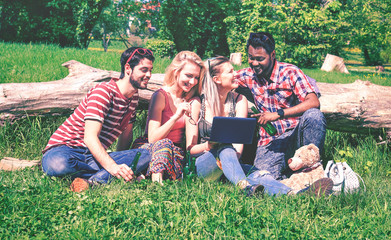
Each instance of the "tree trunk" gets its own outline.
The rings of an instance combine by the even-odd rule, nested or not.
[[[321,70],[328,72],[332,71],[334,70],[342,73],[346,73],[348,74],[349,72],[345,66],[343,58],[334,55],[328,54],[327,54],[323,64],[321,68]]]
[[[107,81],[114,77],[119,78],[120,72],[102,70],[94,68],[73,60],[71,60],[61,65],[69,69],[69,75],[63,79],[50,82],[18,83],[12,83],[0,84],[0,121],[17,119],[29,115],[52,115],[67,114],[77,107],[90,88],[100,82]],[[162,86],[162,80],[165,74],[153,74],[150,81],[147,89],[139,91],[140,97],[140,101],[139,108],[143,109],[147,109],[149,101],[153,92]]]
[[[31,83],[16,83],[0,84],[0,121],[11,120],[17,119],[29,115],[48,115],[69,114],[70,111],[76,108],[89,89],[98,83],[104,81],[108,81],[113,77],[119,77],[118,72],[97,69],[72,60],[62,64],[69,69],[69,75],[63,79],[51,82]],[[356,82],[349,84],[339,84],[317,83],[322,95],[320,98],[321,106],[321,110],[326,116],[328,127],[330,129],[347,132],[366,133],[370,131],[375,132],[386,129],[390,137],[391,131],[391,88],[357,80]],[[149,101],[153,92],[162,86],[164,74],[153,74],[149,82],[148,89],[140,90],[140,100],[139,109],[147,109]]]
[[[391,87],[375,85],[368,81],[357,80],[353,83],[349,84],[331,84],[318,82],[317,84],[322,94],[320,98],[321,106],[321,110],[326,116],[328,128],[339,131],[361,133],[367,133],[370,131],[381,131],[385,128],[390,138],[391,130]]]

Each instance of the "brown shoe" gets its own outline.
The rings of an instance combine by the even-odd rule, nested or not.
[[[76,192],[81,192],[87,190],[89,188],[89,184],[86,179],[80,178],[75,178],[71,184],[70,187],[71,191]]]
[[[323,178],[316,181],[308,187],[301,190],[296,194],[303,194],[314,195],[317,197],[324,195],[325,196],[332,194],[333,182],[330,178]]]

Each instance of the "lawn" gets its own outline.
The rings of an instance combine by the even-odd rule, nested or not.
[[[174,182],[166,181],[163,186],[154,184],[149,180],[139,183],[128,184],[116,179],[110,185],[102,186],[77,194],[69,190],[70,179],[48,178],[38,167],[12,172],[0,172],[0,239],[168,239],[262,239],[266,238],[289,239],[389,239],[391,235],[391,212],[390,208],[391,186],[391,150],[388,144],[379,145],[380,137],[384,139],[385,134],[378,136],[337,132],[328,130],[326,138],[324,160],[342,160],[341,151],[349,152],[352,157],[345,157],[350,166],[363,177],[367,189],[354,194],[317,198],[306,196],[290,196],[247,198],[231,184],[224,182],[207,182],[197,178]],[[50,81],[63,78],[69,73],[60,65],[64,62],[74,59],[97,68],[119,71],[119,53],[87,50],[65,49],[50,45],[16,44],[0,43],[0,83]],[[5,156],[34,160],[41,158],[41,152],[53,132],[64,120],[66,116],[56,117],[29,117],[18,121],[13,124],[6,124],[0,128],[0,159]],[[377,84],[391,86],[391,79],[390,75],[370,72],[354,72],[350,75],[334,73],[326,73],[316,69],[304,69],[304,72],[322,82],[332,82],[349,83],[357,79],[368,80]],[[162,73],[169,62],[167,59],[157,59],[154,68],[154,73]],[[146,112],[137,120],[138,128],[136,135],[141,135]]]

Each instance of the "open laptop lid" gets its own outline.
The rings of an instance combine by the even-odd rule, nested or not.
[[[252,142],[257,121],[256,122],[256,118],[248,118],[226,117],[213,117],[212,127],[210,141],[222,143],[232,143],[251,144]]]

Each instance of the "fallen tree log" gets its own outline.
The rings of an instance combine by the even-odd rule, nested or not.
[[[69,69],[69,75],[63,79],[50,82],[18,83],[14,83],[0,84],[0,121],[13,120],[29,115],[50,115],[67,114],[77,107],[90,88],[94,86],[100,82],[107,81],[114,77],[118,78],[120,74],[119,72],[103,70],[91,67],[74,60],[71,60],[61,65]],[[162,86],[162,80],[165,74],[153,74],[151,79],[148,85],[148,89],[140,90],[140,108],[147,108],[149,101],[153,92]]]
[[[41,160],[26,160],[8,157],[4,157],[1,161],[0,159],[0,170],[11,171],[13,171],[23,169],[29,167],[40,166],[41,164]]]
[[[69,75],[63,79],[51,82],[31,83],[20,83],[0,84],[0,121],[4,121],[17,119],[27,115],[48,115],[69,114],[70,111],[77,107],[80,101],[85,95],[90,88],[100,82],[109,80],[113,77],[118,77],[120,73],[113,71],[108,71],[94,68],[72,60],[62,64],[69,69]],[[385,129],[390,137],[391,133],[391,87],[381,86],[358,80],[350,84],[334,84],[318,82],[318,86],[322,94],[320,98],[321,106],[321,110],[325,115],[328,122],[328,128],[339,131],[359,133],[379,132]],[[153,92],[162,86],[164,74],[153,74],[146,90],[140,90],[140,109],[146,109],[149,101]]]
[[[321,106],[321,110],[326,116],[328,128],[339,131],[359,133],[368,133],[369,131],[376,132],[387,131],[388,137],[391,138],[391,87],[380,86],[367,81],[356,80],[354,83],[348,84],[331,84],[318,82],[317,84],[322,94],[320,98]]]

